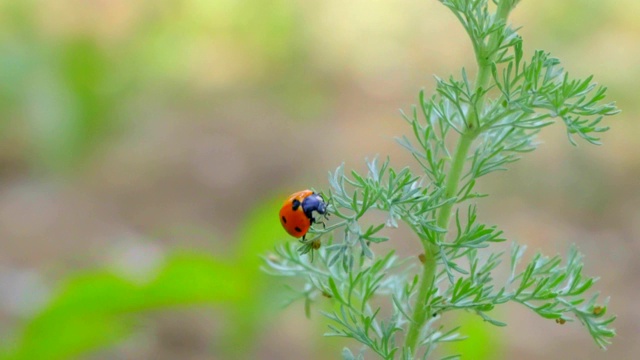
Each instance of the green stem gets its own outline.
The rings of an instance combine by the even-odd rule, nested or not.
[[[476,131],[468,131],[459,138],[455,153],[455,156],[447,177],[445,188],[445,197],[448,199],[456,197],[459,183],[467,157],[468,152],[470,147],[477,135]],[[448,229],[448,226],[452,211],[455,201],[451,201],[442,206],[439,212],[436,224],[440,229]],[[440,235],[441,240],[443,239],[445,234]]]
[[[405,346],[412,355],[415,354],[418,336],[426,320],[427,307],[425,305],[420,299],[427,299],[431,287],[435,278],[436,263],[435,256],[438,250],[435,246],[427,241],[423,241],[425,252],[425,261],[418,293],[418,301],[416,302],[413,317],[413,322],[411,322],[405,341]]]
[[[436,257],[439,251],[438,247],[426,239],[421,239],[425,254],[425,261],[420,281],[419,288],[412,320],[405,341],[405,347],[413,356],[416,352],[417,342],[420,332],[426,322],[428,309],[426,303],[430,290],[434,284],[436,273]],[[464,133],[459,138],[452,163],[446,178],[445,189],[445,197],[449,199],[456,196],[459,184],[470,147],[480,132],[480,109],[476,108],[470,113],[466,123],[467,127]],[[478,72],[475,86],[476,90],[487,88],[491,75],[491,67],[494,60],[495,51],[490,51],[499,45],[500,38],[494,35],[489,40],[486,47],[476,48],[476,57],[478,64]],[[440,229],[448,229],[453,207],[456,202],[452,201],[443,206],[438,213],[436,224]],[[513,0],[501,0],[495,14],[497,21],[505,22],[515,3]],[[481,107],[484,103],[484,96],[480,96],[475,104]],[[439,241],[444,241],[446,233],[439,235]]]
[[[427,309],[425,302],[435,279],[436,263],[436,257],[439,251],[438,247],[434,244],[424,238],[422,241],[425,253],[425,261],[419,287],[418,294],[413,316],[413,321],[410,325],[405,342],[405,347],[409,349],[412,354],[415,354],[418,336],[427,318]],[[448,174],[445,190],[446,197],[450,198],[456,195],[458,184],[461,176],[468,151],[475,137],[475,131],[463,134],[459,139],[455,154],[454,160]],[[450,202],[445,205],[441,208],[436,225],[441,228],[447,228],[454,203]]]

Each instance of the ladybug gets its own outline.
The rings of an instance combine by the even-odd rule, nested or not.
[[[281,208],[279,213],[280,217],[280,221],[285,230],[291,235],[298,238],[301,237],[303,241],[311,225],[315,223],[320,223],[312,216],[314,211],[326,218],[328,216],[327,211],[327,205],[322,196],[311,190],[303,190],[290,195]]]

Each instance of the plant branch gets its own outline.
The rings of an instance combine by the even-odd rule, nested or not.
[[[485,47],[474,47],[478,64],[478,71],[475,88],[477,94],[481,94],[475,103],[474,109],[470,112],[466,128],[458,140],[452,165],[446,177],[445,196],[448,199],[456,196],[460,180],[470,147],[475,139],[481,133],[480,122],[480,111],[477,106],[482,106],[484,100],[483,89],[486,89],[491,77],[491,67],[496,53],[492,49],[498,48],[501,34],[495,32],[489,39]],[[436,262],[436,256],[439,252],[437,246],[426,239],[422,239],[425,255],[425,261],[421,275],[418,295],[413,316],[413,321],[410,325],[405,342],[405,348],[413,355],[415,355],[418,336],[426,321],[426,303],[428,294],[435,280]],[[436,224],[440,229],[448,229],[453,207],[456,202],[452,201],[445,204],[439,211]],[[499,3],[495,16],[497,21],[504,24],[514,4],[511,0],[503,0]],[[443,242],[446,232],[439,235],[439,240]]]

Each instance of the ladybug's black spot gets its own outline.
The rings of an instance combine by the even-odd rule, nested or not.
[[[292,202],[292,210],[295,211],[300,207],[301,203],[299,200],[295,199]]]
[[[286,224],[287,222],[286,217],[284,216],[282,216],[282,222]]]
[[[296,227],[294,228],[296,232],[302,232],[302,230],[298,227]]]

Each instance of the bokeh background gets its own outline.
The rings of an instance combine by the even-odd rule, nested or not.
[[[453,16],[435,0],[326,0],[321,2],[286,0],[0,0],[0,350],[0,359],[335,359],[346,342],[321,336],[326,324],[318,314],[306,320],[301,302],[282,309],[283,283],[261,273],[259,255],[288,239],[274,217],[283,196],[303,188],[327,189],[326,174],[340,164],[362,170],[364,157],[389,156],[395,167],[413,164],[392,138],[409,132],[397,109],[409,109],[421,88],[433,89],[433,73],[445,77],[464,66],[475,69],[469,41]],[[561,125],[544,130],[539,151],[528,155],[508,172],[489,175],[480,186],[493,195],[478,202],[481,219],[501,227],[509,238],[549,254],[564,253],[572,242],[586,255],[586,274],[601,276],[596,288],[611,297],[610,310],[619,316],[615,324],[618,334],[608,352],[599,351],[580,324],[556,325],[517,307],[503,308],[499,317],[510,324],[505,330],[483,325],[471,318],[457,319],[476,341],[456,349],[471,359],[632,359],[640,352],[640,261],[640,191],[639,111],[640,3],[635,0],[523,0],[511,20],[522,27],[526,55],[541,47],[560,58],[573,76],[595,75],[595,80],[609,87],[609,96],[624,112],[608,121],[612,129],[603,136],[603,146],[570,146]],[[418,251],[416,245],[397,240],[404,255]]]

